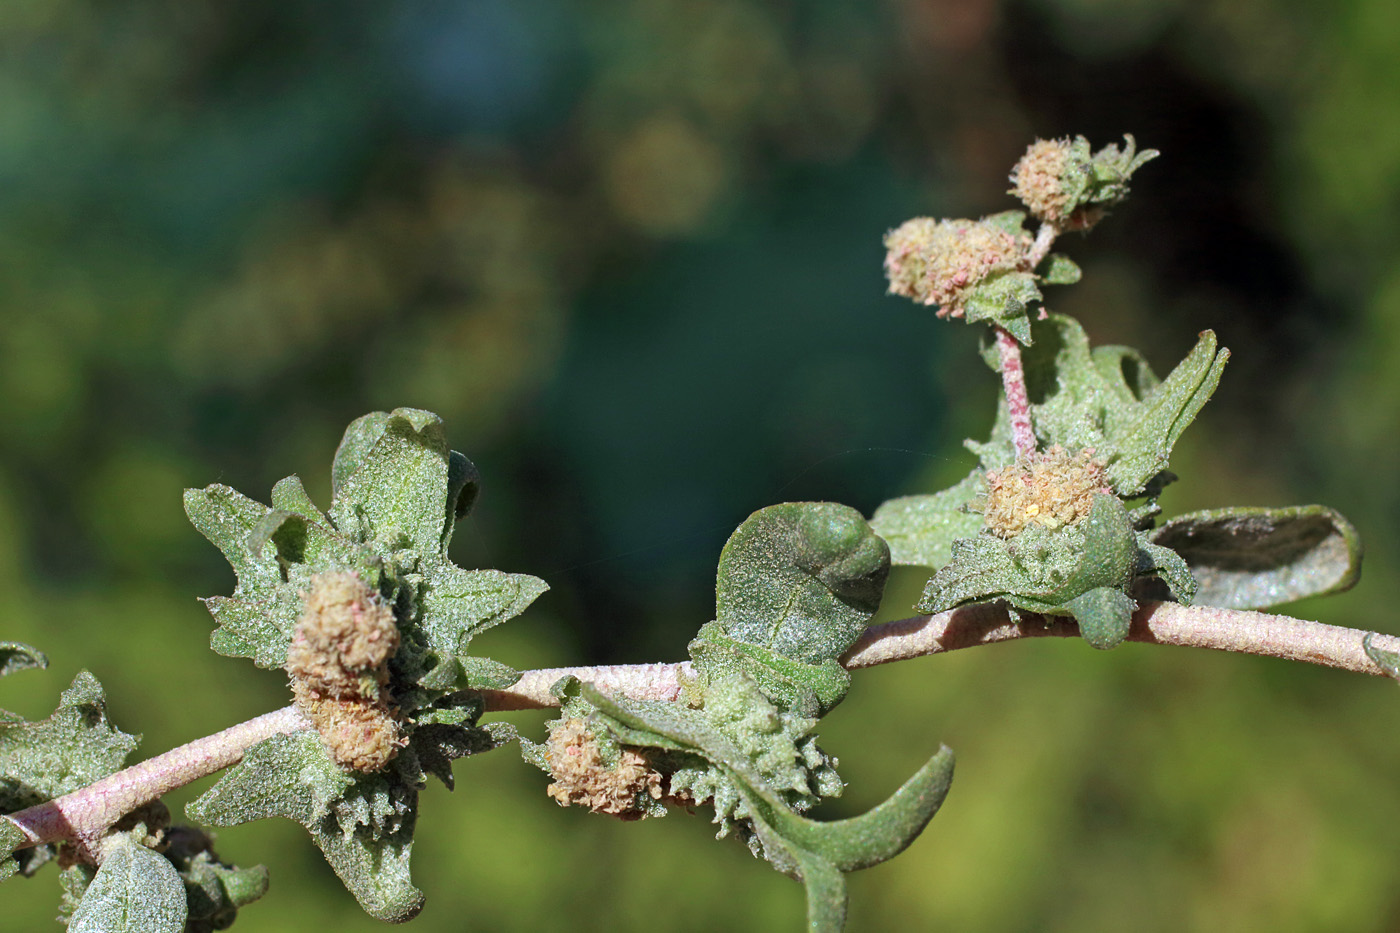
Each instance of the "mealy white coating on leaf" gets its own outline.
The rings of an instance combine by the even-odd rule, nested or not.
[[[174,867],[161,855],[130,840],[123,840],[110,851],[85,892],[69,926],[69,933],[182,933],[187,919],[187,908],[185,887]]]

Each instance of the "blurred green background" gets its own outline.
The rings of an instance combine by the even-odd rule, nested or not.
[[[181,514],[180,489],[223,481],[259,498],[292,471],[325,501],[331,454],[348,420],[401,404],[434,409],[486,478],[480,506],[453,546],[459,563],[542,575],[554,588],[525,617],[480,639],[480,649],[517,667],[674,659],[712,611],[713,565],[727,533],[754,509],[781,499],[830,498],[863,508],[961,477],[971,462],[957,442],[988,429],[995,381],[975,356],[976,331],[883,294],[881,234],[911,215],[972,216],[1010,208],[1005,174],[1032,138],[1084,133],[1098,146],[1129,133],[1165,154],[1138,175],[1134,198],[1088,238],[1066,242],[1086,280],[1050,294],[1050,307],[1081,316],[1095,341],[1135,343],[1165,372],[1209,326],[1235,354],[1215,400],[1178,450],[1167,513],[1216,505],[1327,502],[1352,516],[1369,548],[1360,590],[1292,612],[1393,633],[1400,551],[1400,6],[1388,0],[889,0],[865,4],[804,0],[445,0],[333,3],[314,0],[5,0],[0,38],[0,637],[38,644],[53,665],[0,683],[0,706],[41,718],[80,667],[107,686],[114,718],[152,754],[287,702],[281,677],[208,652],[204,596],[229,592],[233,574]],[[1078,643],[1031,642],[866,671],[822,731],[850,786],[830,816],[862,810],[890,792],[943,740],[960,754],[948,806],[908,854],[852,878],[851,930],[1391,930],[1400,927],[1400,698],[1394,685],[1280,662],[1129,645],[1106,657]],[[507,751],[457,765],[458,791],[426,791],[414,869],[429,901],[414,930],[800,929],[802,890],[686,814],[628,826],[553,805],[540,775]],[[271,866],[272,893],[243,914],[238,930],[378,930],[339,886],[299,827],[282,821],[221,831],[224,858]],[[6,929],[50,930],[58,888],[53,870],[4,886]],[[885,615],[906,615],[922,579],[899,573]],[[513,717],[538,733],[542,713]]]

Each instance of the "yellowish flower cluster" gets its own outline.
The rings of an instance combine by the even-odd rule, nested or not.
[[[1105,464],[1094,458],[1092,449],[1086,449],[1072,455],[1058,444],[987,475],[985,501],[983,510],[985,527],[1001,538],[1015,537],[1032,523],[1051,529],[1075,524],[1089,514],[1095,493],[1111,493],[1104,476]]]

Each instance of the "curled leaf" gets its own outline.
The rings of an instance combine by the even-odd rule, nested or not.
[[[1232,508],[1203,511],[1175,517],[1150,534],[1153,543],[1176,552],[1188,565],[1199,586],[1194,598],[1197,604],[1236,609],[1257,609],[1348,589],[1360,575],[1362,549],[1356,529],[1340,513],[1321,505],[1281,508]]]
[[[849,675],[836,660],[859,637],[878,608],[890,565],[889,548],[856,510],[833,503],[783,503],[754,512],[731,536],[721,554],[717,576],[715,621],[703,627],[689,647],[702,681],[721,673],[740,673],[756,681],[769,698],[813,716],[824,712],[839,702],[849,688]]]
[[[609,719],[616,738],[625,744],[684,751],[704,757],[729,777],[742,799],[765,856],[777,869],[804,882],[807,892],[810,930],[839,931],[845,920],[846,896],[843,873],[868,867],[892,858],[907,847],[938,811],[951,783],[954,761],[952,752],[944,746],[890,798],[859,817],[826,822],[812,820],[793,811],[778,792],[731,740],[712,729],[698,713],[671,704],[614,698],[584,683],[579,694]]]
[[[5,641],[0,643],[0,677],[25,669],[44,668],[48,667],[48,660],[44,654],[31,646],[17,642]]]

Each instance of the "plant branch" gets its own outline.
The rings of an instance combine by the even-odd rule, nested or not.
[[[1387,675],[1364,652],[1361,641],[1370,633],[1376,648],[1400,652],[1400,637],[1256,612],[1147,602],[1135,613],[1128,641],[1205,648],[1298,661],[1376,676]],[[1078,637],[1078,625],[1070,618],[1030,616],[1013,623],[1002,604],[977,604],[934,615],[924,615],[871,626],[845,655],[844,666],[852,670],[982,645],[1036,637]],[[575,676],[615,693],[638,699],[673,700],[679,698],[684,679],[694,674],[689,662],[552,669],[525,672],[512,688],[486,692],[486,706],[491,712],[556,707],[560,704],[548,688],[563,676]]]
[[[1010,420],[1013,443],[1019,457],[1028,457],[1035,452],[1037,446],[1031,419],[1031,411],[1026,384],[1020,344],[1008,331],[1000,326],[993,326],[1000,358],[1000,369]],[[1025,257],[1026,267],[1032,271],[1045,259],[1060,231],[1055,224],[1044,222],[1038,229],[1034,240]]]
[[[157,756],[72,793],[7,816],[27,836],[27,846],[69,839],[87,847],[121,816],[167,792],[237,763],[249,747],[275,735],[312,728],[295,706],[288,706]],[[1376,648],[1400,652],[1400,637],[1264,613],[1147,602],[1134,615],[1128,641],[1206,648],[1305,662],[1378,677],[1387,674],[1366,655],[1361,643],[1369,633]],[[1001,604],[977,604],[934,615],[918,616],[871,626],[844,656],[844,667],[853,670],[976,646],[1028,638],[1078,636],[1078,627],[1071,618],[1029,616],[1015,623]],[[483,692],[488,712],[558,707],[550,687],[563,677],[573,676],[616,694],[644,700],[678,701],[693,669],[689,662],[542,669],[524,672],[518,682],[508,689]]]
[[[504,690],[484,691],[487,711],[506,711],[557,707],[561,704],[550,691],[550,687],[564,677],[571,676],[595,685],[608,692],[635,699],[673,701],[679,699],[685,679],[694,675],[690,661],[682,662],[527,670],[516,683]]]
[[[311,726],[294,706],[288,706],[197,740],[109,776],[84,788],[7,816],[29,840],[23,847],[71,839],[87,847],[123,815],[177,788],[237,763],[248,748],[274,735],[299,731]]]
[[[1366,654],[1361,644],[1370,633],[1375,647],[1400,652],[1400,637],[1258,612],[1146,602],[1135,612],[1127,641],[1204,648],[1292,660],[1377,676],[1387,675]],[[1002,605],[983,604],[881,624],[869,628],[846,655],[843,663],[850,670],[980,645],[1033,637],[1068,637],[1078,635],[1078,627],[1071,619],[1031,616],[1018,623],[1011,620]]]
[[[1000,368],[1010,421],[1013,442],[1019,457],[1029,457],[1037,449],[1031,418],[1031,414],[1020,345],[1014,336],[1000,326],[994,327],[1000,358]]]
[[[1043,222],[1037,231],[1036,236],[1026,257],[1029,268],[1033,271],[1047,256],[1061,230],[1053,223]]]

